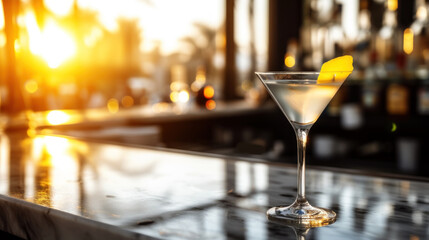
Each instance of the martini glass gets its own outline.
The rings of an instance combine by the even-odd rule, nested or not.
[[[336,218],[336,213],[331,210],[311,206],[306,198],[305,189],[305,153],[307,140],[310,129],[317,120],[330,101],[334,96],[344,81],[337,81],[348,72],[338,72],[332,73],[332,79],[324,79],[323,83],[318,83],[319,72],[256,72],[256,74],[262,82],[274,100],[280,108],[294,129],[297,140],[297,154],[298,158],[297,173],[297,196],[294,202],[289,206],[279,206],[271,208],[267,212],[268,219],[278,222],[282,222],[292,226],[303,227],[317,227],[334,223]]]

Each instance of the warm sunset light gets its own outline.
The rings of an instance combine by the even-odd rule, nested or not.
[[[0,32],[0,48],[4,47],[6,44],[6,37],[4,33],[2,32]]]
[[[48,24],[44,30],[43,35],[44,45],[41,55],[47,62],[50,68],[56,68],[66,60],[75,54],[76,48],[75,44],[71,36],[52,22],[51,24]]]
[[[406,54],[410,54],[413,52],[414,38],[414,34],[412,29],[408,28],[404,30],[403,37],[403,50]]]
[[[94,47],[97,42],[98,41],[103,37],[103,33],[102,29],[98,27],[94,27],[88,35],[84,36],[83,40],[84,44],[88,47]]]
[[[45,5],[49,10],[57,15],[62,16],[64,16],[70,13],[72,9],[74,2],[74,0],[60,0],[62,1],[54,0],[45,0],[43,1]]]
[[[54,110],[52,111],[51,111],[47,114],[46,119],[50,125],[58,125],[66,123],[70,120],[70,115],[62,111],[58,110]]]
[[[28,80],[25,84],[24,86],[25,90],[29,93],[35,93],[38,89],[38,83],[34,80]]]
[[[0,1],[0,29],[1,31],[4,27],[4,19],[3,8],[2,1]]]
[[[51,156],[55,156],[59,157],[60,156],[64,157],[68,151],[70,147],[70,140],[64,138],[53,136],[43,136],[43,141],[45,148],[46,146],[47,151]]]
[[[429,0],[0,0],[0,239],[124,239],[290,239],[342,239],[349,240],[374,239],[429,240],[429,154],[427,124],[429,120]]]
[[[47,22],[44,29],[42,30],[39,29],[36,19],[33,13],[28,13],[25,17],[25,21],[27,28],[29,36],[29,44],[30,50],[33,54],[41,56],[47,63],[50,68],[56,68],[60,66],[63,62],[70,58],[75,54],[76,50],[76,46],[74,41],[70,34],[64,30],[53,21],[51,20]]]
[[[117,99],[112,98],[108,100],[107,107],[109,112],[112,113],[117,113],[119,110],[119,103]]]
[[[16,53],[19,53],[21,49],[21,46],[18,40],[15,40],[14,45],[14,49]]]
[[[37,133],[37,132],[36,130],[32,128],[28,128],[26,134],[27,132],[27,136],[31,138],[32,138],[36,137]]]
[[[46,158],[42,156],[46,154],[50,155],[49,161],[45,161],[42,163],[47,165],[45,166],[50,166],[55,165],[56,168],[65,168],[63,172],[70,171],[70,167],[73,167],[69,164],[74,162],[74,153],[77,151],[83,154],[87,152],[87,148],[85,144],[77,141],[69,140],[70,139],[54,136],[43,136],[39,135],[34,137],[33,142],[33,146],[34,146],[32,154],[34,159]],[[61,175],[62,177],[65,175]]]
[[[214,96],[214,92],[215,92],[213,87],[211,86],[205,86],[203,92],[204,90],[204,97],[208,99],[213,98]]]

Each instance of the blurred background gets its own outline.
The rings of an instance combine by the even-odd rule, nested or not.
[[[401,174],[429,177],[427,140],[429,113],[429,59],[428,4],[426,0],[206,0],[120,0],[1,0],[0,5],[0,120],[4,132],[24,131],[30,139],[40,133],[65,134],[80,138],[145,146],[156,146],[291,163],[296,163],[296,142],[292,128],[256,78],[254,72],[274,70],[280,71],[319,70],[324,61],[350,53],[354,58],[354,71],[312,129],[308,147],[309,165],[325,167],[338,167],[348,170],[363,170],[374,173]]]

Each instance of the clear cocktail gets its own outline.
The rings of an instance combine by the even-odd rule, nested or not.
[[[266,86],[284,113],[291,122],[299,124],[312,124],[316,121],[327,105],[336,93],[341,85],[341,83],[336,82],[321,84],[317,84],[317,80],[310,80],[268,80],[264,82]]]
[[[272,97],[280,108],[295,130],[298,144],[298,192],[294,203],[289,206],[284,206],[274,207],[268,210],[267,214],[270,219],[283,222],[300,227],[316,227],[326,225],[335,221],[336,217],[336,213],[330,210],[311,206],[306,199],[305,190],[305,151],[309,130],[319,117],[330,101],[334,96],[350,72],[323,72],[323,79],[320,79],[319,72],[258,72],[256,73]]]

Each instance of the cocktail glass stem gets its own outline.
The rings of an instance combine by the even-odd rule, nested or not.
[[[308,204],[305,193],[305,175],[306,153],[306,147],[308,138],[308,134],[313,124],[304,125],[296,124],[292,124],[295,131],[296,136],[297,140],[297,161],[298,159],[297,166],[297,187],[298,191],[296,201],[300,205],[306,205]]]
[[[297,195],[295,201],[289,206],[280,206],[269,209],[267,213],[269,219],[286,223],[291,226],[304,227],[317,227],[329,224],[335,222],[336,215],[333,211],[326,209],[311,206],[306,197],[305,183],[306,177],[305,178],[306,166],[306,149],[309,132],[313,124],[300,124],[291,122],[296,134],[297,142]]]

